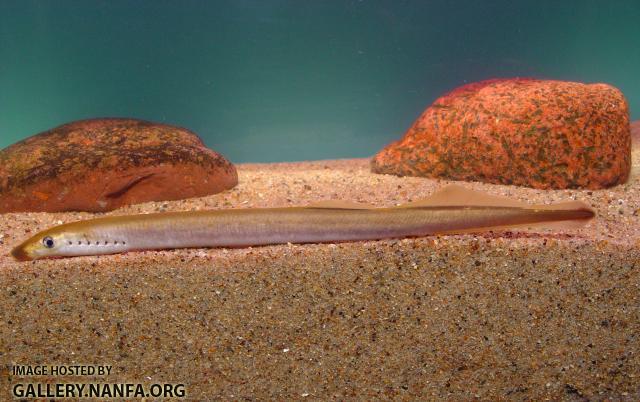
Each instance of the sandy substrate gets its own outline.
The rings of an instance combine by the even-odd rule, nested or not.
[[[522,400],[603,398],[635,400],[640,399],[640,149],[633,152],[634,174],[627,184],[601,191],[547,191],[466,182],[468,187],[540,204],[577,198],[594,206],[598,218],[585,229],[569,232],[509,232],[318,245],[287,245],[238,249],[195,249],[17,263],[8,255],[10,248],[28,236],[51,225],[96,216],[88,213],[28,213],[0,215],[0,383],[3,401],[15,384],[29,382],[185,383],[189,398],[254,399],[280,398],[315,399],[425,398]],[[370,174],[366,159],[302,163],[238,165],[240,185],[231,191],[204,198],[130,206],[110,213],[117,214],[221,208],[301,205],[324,199],[346,199],[385,207],[424,197],[448,182]],[[74,364],[113,365],[109,377],[16,377],[11,374],[11,364]]]

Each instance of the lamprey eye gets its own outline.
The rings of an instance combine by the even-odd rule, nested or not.
[[[45,247],[49,248],[53,248],[54,246],[54,241],[51,237],[47,236],[45,237],[44,237],[42,241]]]

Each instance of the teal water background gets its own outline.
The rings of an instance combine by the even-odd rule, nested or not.
[[[361,157],[371,156],[385,144],[401,136],[423,109],[441,94],[462,84],[489,78],[519,76],[609,83],[623,90],[629,102],[633,119],[640,119],[640,1],[509,0],[355,1],[290,0],[168,1],[68,1],[0,0],[0,148],[36,133],[73,120],[96,117],[133,117],[187,127],[200,135],[206,144],[236,162],[260,162]]]

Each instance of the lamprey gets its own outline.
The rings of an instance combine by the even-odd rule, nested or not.
[[[577,201],[551,205],[531,205],[505,198],[492,196],[455,186],[449,186],[426,199],[391,208],[376,208],[366,205],[330,201],[303,207],[241,209],[163,213],[105,217],[63,224],[38,233],[11,251],[16,259],[24,261],[50,257],[61,257],[121,253],[126,251],[210,247],[242,247],[286,243],[319,243],[370,240],[485,231],[516,227],[544,226],[563,229],[582,226],[594,217],[594,212],[586,205]]]

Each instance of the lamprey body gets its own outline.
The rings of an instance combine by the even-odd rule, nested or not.
[[[374,208],[362,205],[331,202],[305,207],[237,209],[189,212],[179,212],[108,217],[87,220],[60,225],[38,233],[14,249],[12,253],[16,259],[25,261],[42,258],[121,253],[134,250],[144,250],[207,247],[241,247],[285,243],[321,243],[411,237],[439,234],[473,232],[512,227],[557,223],[569,228],[585,223],[595,215],[586,205],[576,202],[546,206],[523,205],[516,201],[490,196],[451,186],[435,194],[431,198],[403,206],[388,208]]]

